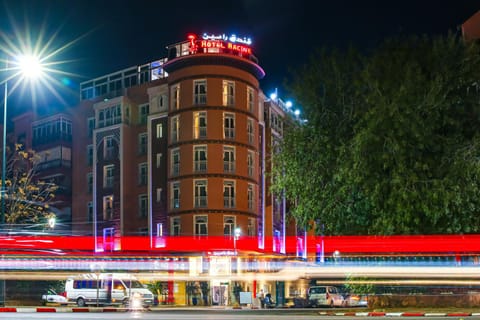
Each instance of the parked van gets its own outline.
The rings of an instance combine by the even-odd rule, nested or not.
[[[65,286],[66,297],[69,303],[74,303],[81,307],[88,305],[101,305],[112,304],[123,305],[133,307],[150,307],[153,303],[153,294],[142,284],[133,277],[128,274],[114,274],[87,274],[80,278],[71,278],[67,279]]]
[[[307,301],[308,305],[313,307],[322,306],[328,306],[332,307],[339,306],[344,306],[344,299],[337,288],[333,286],[313,286],[308,289],[307,294]]]

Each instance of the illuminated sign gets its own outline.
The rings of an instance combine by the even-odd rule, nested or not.
[[[250,38],[243,37],[243,38],[238,37],[234,34],[227,36],[224,34],[217,35],[204,33],[199,40],[195,35],[191,34],[188,37],[190,44],[190,53],[192,54],[197,53],[198,48],[204,49],[205,52],[210,52],[209,49],[219,49],[215,52],[229,52],[237,54],[243,56],[251,55],[252,51],[249,46],[252,42]]]
[[[244,54],[250,54],[252,53],[251,48],[247,47],[248,46],[238,45],[230,42],[226,42],[215,40],[201,40],[198,45],[202,48],[214,48],[231,50],[237,52]]]
[[[202,36],[202,39],[207,40],[217,40],[226,41],[234,43],[241,43],[247,45],[251,45],[252,43],[251,38],[243,37],[237,37],[234,33],[230,36],[226,36],[225,34],[217,35],[204,33]]]

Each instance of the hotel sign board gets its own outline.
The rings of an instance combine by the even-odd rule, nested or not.
[[[235,35],[228,36],[224,34],[219,34],[217,35],[204,33],[199,39],[196,35],[190,34],[188,37],[190,44],[190,53],[230,53],[235,55],[239,55],[244,57],[248,57],[252,54],[252,50],[250,46],[252,42],[251,38],[243,37],[238,37]]]

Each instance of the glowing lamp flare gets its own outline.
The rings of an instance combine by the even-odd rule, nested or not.
[[[21,73],[25,78],[32,79],[38,78],[42,76],[43,74],[43,66],[39,58],[33,55],[23,55],[18,58],[18,66],[20,69]]]

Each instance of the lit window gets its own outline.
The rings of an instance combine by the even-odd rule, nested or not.
[[[171,141],[173,142],[177,142],[179,139],[179,133],[180,121],[178,116],[174,116],[176,117],[172,117],[172,127]]]
[[[171,88],[172,104],[172,109],[174,110],[178,110],[180,106],[180,85],[176,85]]]
[[[207,100],[207,81],[205,80],[195,80],[194,83],[194,104],[199,105],[201,105],[206,104]]]
[[[103,196],[103,220],[106,221],[112,220],[113,216],[113,195]]]
[[[157,153],[156,156],[156,168],[160,168],[161,165],[162,153]]]
[[[235,82],[231,81],[224,80],[223,83],[222,96],[223,106],[234,106],[235,102]]]
[[[161,200],[162,194],[162,188],[157,188],[156,191],[156,199],[157,203],[160,203],[162,199]]]
[[[197,139],[202,138],[206,138],[207,132],[207,116],[206,112],[195,112],[194,115],[194,138]]]
[[[156,138],[162,138],[163,136],[163,125],[164,124],[160,123],[156,125]]]

